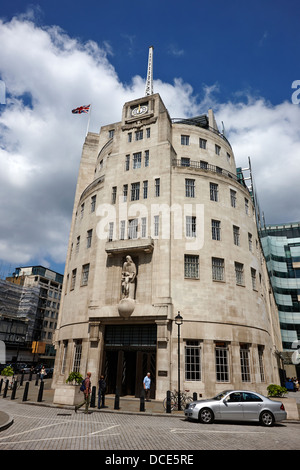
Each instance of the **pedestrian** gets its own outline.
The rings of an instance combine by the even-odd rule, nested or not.
[[[42,382],[44,378],[47,374],[44,366],[43,365],[40,371],[40,378]]]
[[[78,409],[84,405],[85,405],[85,409],[84,413],[88,414],[88,410],[90,402],[91,386],[91,382],[90,378],[91,376],[91,372],[88,372],[86,377],[83,383],[84,385],[84,391],[83,389],[84,398],[83,402],[77,405],[75,405],[75,413],[77,413]]]
[[[105,408],[105,398],[106,386],[106,382],[103,375],[101,375],[100,378],[99,382],[98,397],[98,409],[103,408]],[[99,404],[102,403],[101,405]]]
[[[150,389],[151,383],[150,372],[148,372],[144,378],[143,382],[143,386],[145,391],[145,399],[146,401],[150,401]]]

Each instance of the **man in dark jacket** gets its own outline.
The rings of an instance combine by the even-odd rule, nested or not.
[[[100,377],[99,383],[98,398],[98,409],[106,407],[105,406],[105,399],[106,383],[102,374]],[[100,407],[100,405],[101,401],[102,403]]]

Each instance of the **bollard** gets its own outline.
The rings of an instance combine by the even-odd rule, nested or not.
[[[3,378],[1,378],[0,383],[0,395],[1,393],[3,382]]]
[[[20,386],[23,386],[24,376],[24,371],[22,371],[21,375]]]
[[[144,389],[142,389],[140,397],[140,412],[144,412],[145,410],[145,393]]]
[[[96,394],[96,386],[93,386],[92,388],[91,399],[90,406],[91,408],[95,408]]]
[[[197,392],[194,392],[193,395],[193,401],[197,401]]]
[[[167,413],[171,413],[171,393],[168,389],[167,394],[166,410]]]
[[[33,372],[31,370],[29,376],[29,381],[33,380],[32,379]]]
[[[5,382],[5,385],[3,394],[3,398],[6,398],[8,389],[9,382],[8,378]]]
[[[39,376],[37,373],[36,377],[35,386],[38,386]]]
[[[120,408],[119,404],[120,402],[120,398],[118,389],[116,389],[116,392],[114,405],[114,409],[119,410]]]
[[[13,385],[12,393],[11,396],[11,400],[14,400],[15,398],[17,387],[17,381],[15,381]]]
[[[29,381],[27,381],[25,385],[24,394],[23,392],[23,397],[22,401],[27,401],[29,386]]]
[[[44,385],[44,381],[42,380],[40,384],[39,393],[38,392],[38,397],[37,401],[40,402],[42,402],[43,393]]]

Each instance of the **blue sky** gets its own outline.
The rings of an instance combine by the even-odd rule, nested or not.
[[[0,198],[5,202],[0,209],[0,276],[20,265],[42,264],[63,273],[79,161],[87,123],[86,116],[74,117],[69,110],[82,104],[93,103],[90,130],[98,132],[101,125],[120,120],[122,107],[125,101],[143,96],[149,46],[154,45],[154,92],[159,92],[173,118],[206,113],[209,107],[213,107],[219,125],[223,121],[235,154],[237,166],[246,166],[250,155],[260,202],[267,224],[300,221],[299,205],[300,129],[300,104],[292,103],[292,82],[299,80],[300,4],[297,0],[225,1],[204,2],[199,0],[153,0],[149,2],[117,0],[113,2],[65,0],[42,0],[35,2],[10,0],[0,5],[0,77],[6,86],[6,104],[0,104]]]

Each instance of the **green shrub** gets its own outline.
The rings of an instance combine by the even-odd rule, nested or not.
[[[70,383],[74,381],[78,384],[82,384],[81,383],[83,379],[82,375],[79,373],[74,371],[70,373],[66,381],[66,383]]]
[[[4,376],[12,376],[14,375],[14,371],[11,366],[9,366],[5,367],[1,372],[1,375]]]
[[[268,396],[273,397],[281,397],[285,394],[287,393],[287,389],[278,385],[272,384],[270,384],[267,388],[268,392]]]

